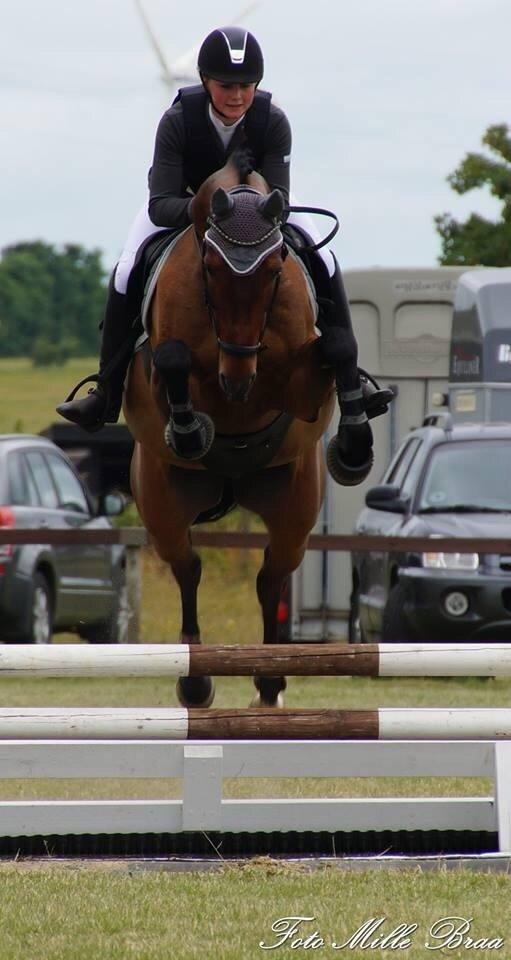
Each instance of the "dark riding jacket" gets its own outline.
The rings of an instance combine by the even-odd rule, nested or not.
[[[191,221],[189,211],[191,196],[212,173],[224,166],[230,153],[238,146],[247,144],[255,161],[254,167],[266,180],[272,189],[279,188],[288,202],[291,143],[291,129],[285,113],[271,102],[271,94],[257,89],[253,104],[237,126],[226,151],[209,116],[209,98],[201,84],[181,89],[172,105],[163,116],[157,130],[153,162],[149,175],[149,215],[152,222],[159,227],[186,227]]]

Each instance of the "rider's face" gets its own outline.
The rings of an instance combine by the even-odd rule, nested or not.
[[[240,119],[251,106],[254,98],[256,87],[256,83],[225,83],[209,78],[204,78],[204,84],[210,95],[214,111],[218,114],[224,123],[228,124],[233,123]]]

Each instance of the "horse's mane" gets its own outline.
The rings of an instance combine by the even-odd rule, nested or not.
[[[247,144],[242,144],[234,149],[229,158],[229,164],[234,167],[238,175],[240,184],[246,184],[248,176],[254,171],[254,158]]]
[[[193,208],[193,219],[198,235],[203,236],[206,228],[206,224],[209,213],[212,193],[220,187],[228,191],[239,185],[249,185],[264,195],[270,190],[265,180],[254,168],[254,158],[247,143],[242,143],[233,150],[224,167],[214,173],[202,184],[196,195]]]

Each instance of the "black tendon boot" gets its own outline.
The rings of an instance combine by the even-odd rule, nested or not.
[[[56,408],[58,413],[66,419],[77,424],[88,432],[94,432],[103,427],[106,422],[115,423],[118,419],[122,402],[123,386],[134,343],[134,338],[127,308],[127,297],[114,289],[113,274],[110,280],[103,324],[99,369],[98,374],[81,381],[72,391],[66,401]],[[76,393],[86,382],[93,382],[97,384],[86,396],[78,400],[74,399]]]
[[[360,373],[357,366],[358,350],[352,327],[349,307],[339,266],[336,261],[334,275],[329,278],[329,297],[320,299],[320,316],[317,321],[322,333],[319,345],[324,362],[335,369],[337,395],[341,412],[337,434],[330,442],[327,452],[327,463],[329,471],[335,480],[342,485],[359,485],[367,476],[373,464],[373,438],[366,411]]]

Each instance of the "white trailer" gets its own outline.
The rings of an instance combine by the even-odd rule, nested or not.
[[[375,462],[369,478],[357,488],[338,487],[328,476],[325,504],[314,533],[351,534],[368,489],[377,484],[400,440],[409,430],[421,424],[424,417],[432,407],[439,407],[448,390],[449,358],[453,304],[458,279],[466,267],[402,268],[347,269],[344,276],[359,348],[359,365],[377,378],[381,385],[398,391],[387,415],[371,420],[374,437]],[[346,640],[351,582],[349,555],[345,553],[311,551],[291,579],[291,640],[296,641]],[[336,416],[331,428],[336,430],[338,420]]]

